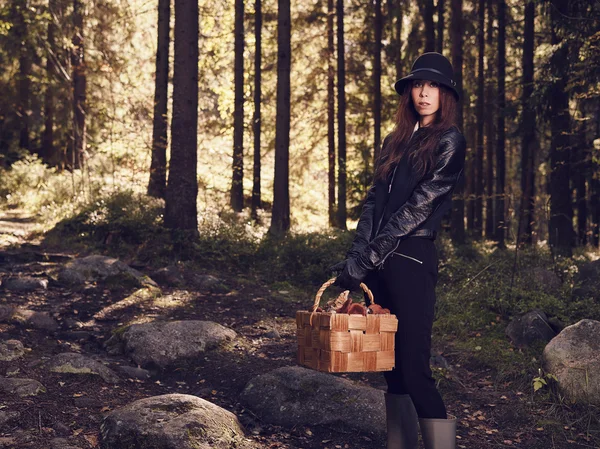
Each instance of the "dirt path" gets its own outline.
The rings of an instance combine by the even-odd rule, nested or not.
[[[89,286],[82,290],[72,290],[51,281],[55,272],[69,257],[64,255],[48,255],[43,249],[27,242],[26,237],[34,222],[15,213],[0,215],[0,237],[14,246],[9,250],[0,247],[0,276],[31,276],[51,279],[48,289],[22,293],[0,290],[0,305],[18,306],[48,313],[58,321],[60,328],[54,332],[10,324],[0,324],[1,340],[17,339],[30,349],[22,360],[0,363],[0,376],[37,379],[46,387],[47,393],[27,398],[10,395],[0,396],[0,411],[18,412],[19,419],[0,425],[0,448],[98,448],[100,422],[106,413],[140,398],[175,392],[197,395],[237,414],[258,448],[329,448],[367,449],[384,447],[384,443],[344,429],[298,427],[285,429],[262,422],[238,402],[239,393],[252,377],[279,367],[295,364],[295,311],[308,305],[242,277],[222,279],[227,288],[226,292],[165,288],[159,301],[125,307],[117,320],[93,318],[99,312],[127,296],[131,290],[111,290],[99,285]],[[532,403],[530,392],[520,392],[511,383],[496,385],[490,372],[473,364],[469,355],[456,351],[450,341],[435,343],[451,366],[449,378],[439,384],[449,411],[460,418],[457,447],[479,449],[506,447],[537,449],[576,447],[594,447],[586,438],[584,426],[552,433],[539,424],[553,407]],[[45,359],[62,352],[76,352],[100,358],[116,370],[121,365],[134,365],[125,357],[108,355],[104,347],[113,330],[133,320],[149,320],[158,317],[165,319],[198,319],[215,321],[232,328],[240,335],[240,343],[227,354],[213,353],[194,362],[165,372],[154,372],[149,380],[128,379],[114,386],[92,376],[50,373],[40,366]],[[375,373],[353,373],[342,376],[378,388],[385,389],[382,375]]]

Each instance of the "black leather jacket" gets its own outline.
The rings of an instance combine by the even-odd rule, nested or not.
[[[464,137],[454,125],[443,134],[437,146],[434,166],[423,178],[417,178],[405,157],[400,161],[388,179],[375,181],[369,191],[357,226],[356,235],[346,257],[353,260],[354,270],[367,271],[377,267],[381,268],[387,257],[396,250],[401,240],[413,235],[434,235],[439,229],[442,217],[452,205],[452,193],[464,169],[466,142]],[[385,154],[384,150],[392,135],[388,135],[384,141],[381,153]],[[419,128],[416,133],[422,132],[424,128]]]

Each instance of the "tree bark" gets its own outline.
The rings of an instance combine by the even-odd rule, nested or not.
[[[73,86],[73,109],[74,113],[73,132],[73,140],[72,149],[68,163],[71,169],[76,169],[83,168],[85,162],[86,140],[86,82],[87,84],[84,50],[83,17],[84,13],[82,4],[80,0],[73,0],[73,12],[74,34],[72,41],[73,47],[71,53],[72,74]]]
[[[328,81],[327,88],[327,96],[328,104],[327,108],[328,122],[328,207],[329,227],[336,227],[336,219],[335,176],[335,79],[334,54],[335,50],[334,43],[334,19],[335,15],[334,0],[328,0],[327,7],[327,52],[328,68],[327,77]]]
[[[254,138],[253,183],[251,209],[251,215],[256,221],[257,217],[257,210],[262,207],[261,196],[261,111],[262,79],[261,56],[262,48],[262,0],[255,0],[255,75],[254,98],[253,131]]]
[[[451,20],[450,27],[451,55],[454,74],[456,83],[456,87],[461,97],[458,107],[458,112],[457,123],[462,132],[463,130],[463,51],[462,47],[463,43],[463,15],[462,10],[463,4],[462,0],[451,0]],[[461,244],[465,242],[465,227],[464,223],[465,207],[464,201],[465,179],[463,175],[455,190],[455,195],[453,196],[451,222],[451,238],[455,244]]]
[[[425,52],[435,51],[435,28],[433,19],[434,9],[434,5],[433,0],[420,0],[419,5],[425,28],[425,35],[426,39],[425,46]]]
[[[337,32],[338,78],[338,197],[337,224],[340,229],[347,229],[346,222],[347,215],[346,202],[346,126],[345,113],[346,109],[345,88],[345,61],[344,38],[344,0],[337,0]]]
[[[381,61],[382,39],[382,21],[381,0],[374,0],[375,11],[374,30],[374,56],[373,79],[374,96],[373,101],[374,135],[374,166],[378,159],[380,150],[381,138],[381,76],[382,72]]]
[[[575,189],[575,206],[577,210],[577,239],[576,244],[579,246],[584,246],[588,243],[587,224],[588,211],[587,204],[587,191],[586,180],[588,177],[591,155],[588,156],[590,144],[587,139],[587,121],[583,119],[579,121],[576,131],[577,143],[574,149],[574,164],[572,172],[573,178],[572,183]],[[585,117],[584,100],[580,100],[579,110],[581,118]]]
[[[475,199],[474,236],[481,238],[483,229],[483,206],[484,184],[483,159],[484,157],[484,129],[485,119],[484,115],[485,111],[484,104],[484,63],[485,45],[484,36],[485,14],[485,0],[479,0],[478,5],[478,28],[477,35],[478,57],[477,96],[477,138],[474,173],[475,177]]]
[[[573,230],[572,219],[573,215],[570,185],[570,149],[569,134],[570,128],[569,99],[566,89],[568,78],[568,63],[569,47],[562,34],[561,23],[564,17],[568,15],[568,0],[552,0],[552,6],[550,10],[551,36],[551,43],[556,49],[551,57],[550,64],[553,81],[550,86],[549,99],[549,104],[551,135],[550,157],[551,161],[550,184],[550,202],[549,243],[556,253],[568,257],[572,256]]]
[[[395,30],[393,35],[394,41],[394,47],[396,50],[396,54],[394,55],[394,59],[396,75],[396,80],[401,78],[403,73],[402,66],[403,68],[403,60],[401,52],[402,42],[401,35],[402,37],[402,24],[403,20],[402,13],[402,8],[403,4],[402,0],[396,0],[394,10],[394,15],[395,19],[394,24],[394,28]]]
[[[534,88],[534,32],[535,4],[530,0],[525,7],[525,14],[522,64],[523,68],[522,93],[521,101],[522,105],[521,130],[522,141],[521,146],[521,196],[519,216],[519,226],[517,238],[519,242],[532,244],[532,227],[531,218],[534,207],[534,168],[533,164],[535,147],[535,113],[530,102]]]
[[[235,37],[234,48],[235,58],[234,62],[235,90],[234,113],[234,132],[233,152],[231,198],[231,206],[234,211],[241,212],[243,208],[244,197],[243,196],[243,142],[244,94],[243,90],[244,86],[244,0],[235,0]]]
[[[495,134],[494,123],[495,99],[493,83],[494,71],[494,62],[493,58],[487,58],[487,64],[486,99],[488,111],[485,116],[486,128],[485,132],[486,136],[486,200],[485,233],[487,239],[495,239],[494,218],[494,156]],[[495,15],[493,10],[494,0],[487,0],[488,15],[487,20],[487,41],[486,46],[489,52],[492,53],[494,42],[493,24]]]
[[[444,40],[444,29],[445,27],[444,22],[445,4],[445,0],[437,0],[437,25],[436,46],[436,50],[439,54],[443,52]]]
[[[25,15],[29,16],[29,1],[25,0],[14,4],[16,16],[14,26],[15,37],[19,45],[18,91],[18,99],[17,114],[20,125],[19,134],[19,147],[31,151],[30,144],[29,130],[30,102],[31,81],[30,80],[32,64],[31,59],[32,54],[28,42],[28,35],[29,31],[27,25],[28,21]]]
[[[173,92],[173,111],[171,127],[171,154],[166,195],[165,225],[169,228],[190,231],[194,236],[198,233],[197,210],[197,196],[198,192],[197,175],[197,136],[198,114],[198,62],[199,12],[197,0],[175,0],[174,59]]]
[[[276,139],[274,185],[274,199],[271,225],[269,231],[271,235],[280,236],[287,232],[290,227],[289,169],[289,143],[290,121],[290,79],[291,57],[291,33],[290,0],[278,0],[278,29],[277,40],[278,44],[277,85]]]
[[[158,36],[155,66],[156,66],[154,105],[152,147],[152,153],[149,182],[147,191],[148,195],[159,198],[165,198],[166,188],[166,181],[167,159],[166,155],[168,126],[167,120],[168,98],[169,53],[170,39],[170,0],[158,0]]]
[[[497,94],[498,98],[497,131],[496,166],[496,218],[495,226],[496,232],[496,238],[499,248],[505,248],[506,223],[505,222],[505,200],[506,196],[505,181],[506,171],[505,140],[505,126],[506,96],[505,87],[506,65],[506,0],[498,0],[498,80]]]
[[[49,18],[47,32],[47,42],[46,71],[46,75],[48,82],[44,96],[44,127],[40,155],[46,163],[51,164],[56,160],[54,142],[54,114],[55,108],[54,101],[54,94],[56,75],[55,59],[57,54],[55,37],[56,29],[55,19],[56,9],[56,0],[49,0],[48,7]]]

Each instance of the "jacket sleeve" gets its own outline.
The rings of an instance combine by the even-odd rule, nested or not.
[[[357,263],[364,270],[370,270],[383,264],[388,255],[396,249],[400,241],[421,226],[443,203],[452,193],[464,169],[466,142],[464,136],[459,132],[451,132],[443,135],[438,146],[435,166],[417,185],[409,198],[392,216],[376,237],[366,246],[362,250],[357,257]]]
[[[356,233],[350,249],[346,254],[346,258],[353,258],[357,257],[365,247],[369,244],[369,240],[372,232],[375,203],[376,186],[376,182],[374,181],[367,194],[356,229]],[[391,135],[390,133],[384,140],[380,154],[380,160],[375,168],[376,170],[384,154],[384,150],[389,142]]]

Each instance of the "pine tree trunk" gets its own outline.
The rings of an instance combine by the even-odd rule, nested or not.
[[[483,206],[484,184],[483,159],[484,157],[484,129],[485,119],[484,115],[485,111],[484,106],[484,61],[485,47],[484,36],[485,14],[485,0],[479,0],[478,7],[478,28],[477,35],[478,57],[477,96],[477,137],[475,161],[475,204],[474,231],[474,237],[482,238],[483,224]]]
[[[534,87],[534,30],[535,6],[533,2],[528,2],[525,8],[525,15],[522,64],[523,70],[523,84],[521,101],[522,107],[521,127],[522,133],[521,156],[521,194],[519,214],[519,226],[517,238],[519,242],[531,244],[532,240],[532,229],[530,217],[534,206],[534,194],[533,190],[534,180],[534,168],[533,164],[535,143],[535,113],[530,105]]]
[[[445,12],[445,0],[437,0],[437,25],[436,46],[436,50],[438,53],[442,53],[444,48],[444,34],[445,22],[444,18]]]
[[[575,193],[576,197],[575,206],[577,210],[577,245],[584,246],[588,243],[587,226],[587,217],[588,213],[587,206],[587,193],[586,180],[588,176],[591,155],[588,155],[589,151],[589,145],[587,139],[587,124],[586,120],[581,120],[576,130],[577,144],[574,148],[574,164],[572,172],[573,177],[572,184],[575,189]],[[583,105],[584,100],[580,100],[580,112],[581,116],[585,116],[585,111]]]
[[[568,63],[569,47],[562,35],[561,22],[568,14],[568,0],[552,0],[552,8],[550,8],[551,36],[551,43],[556,49],[550,59],[551,74],[554,81],[550,86],[549,101],[551,135],[550,158],[551,162],[550,183],[550,204],[549,242],[555,253],[569,257],[572,255],[573,230],[572,219],[573,215],[570,184],[570,148],[569,135],[570,129],[569,98],[565,91],[568,80]]]
[[[381,76],[382,72],[381,61],[382,39],[382,29],[383,25],[382,21],[381,0],[375,0],[374,3],[375,10],[374,33],[374,56],[373,79],[374,96],[373,103],[374,133],[374,166],[379,157],[381,138]]]
[[[46,163],[51,164],[56,160],[54,141],[54,112],[55,108],[54,101],[54,94],[56,75],[55,59],[57,54],[55,37],[56,29],[55,19],[56,9],[56,0],[49,0],[48,6],[49,18],[47,32],[47,42],[46,71],[46,75],[48,82],[44,96],[44,129],[42,135],[42,142],[40,155]]]
[[[244,86],[244,0],[235,0],[235,37],[234,50],[235,56],[234,65],[235,87],[234,114],[234,132],[233,152],[231,198],[231,206],[234,211],[241,212],[243,208],[243,144],[244,94],[243,90]]]
[[[199,12],[197,0],[175,0],[174,59],[173,92],[173,110],[171,128],[171,153],[166,194],[165,225],[170,228],[190,231],[194,236],[198,233],[197,210],[197,196],[198,192],[197,175],[197,136],[198,114],[198,60]]]
[[[496,206],[495,204],[496,218],[495,226],[496,232],[496,238],[499,248],[505,248],[505,238],[506,234],[505,227],[505,205],[506,191],[505,187],[506,165],[505,146],[506,142],[505,135],[505,121],[506,99],[505,85],[506,65],[506,0],[498,0],[498,85],[497,89],[498,101],[497,130],[496,167]]]
[[[338,77],[338,197],[337,224],[340,229],[347,229],[346,222],[347,215],[346,202],[346,126],[345,113],[346,109],[345,88],[345,62],[344,39],[344,0],[337,0],[337,31]]]
[[[395,16],[394,26],[395,30],[393,34],[394,42],[395,55],[394,56],[395,70],[396,80],[402,77],[403,58],[401,52],[402,38],[401,40],[402,32],[402,24],[403,20],[402,13],[402,0],[396,0],[396,5],[394,9],[394,18]]]
[[[463,91],[463,29],[462,0],[451,0],[451,17],[450,30],[451,52],[452,62],[457,89],[460,93],[462,99]],[[461,244],[465,242],[465,227],[464,223],[465,207],[464,201],[465,181],[465,176],[462,176],[460,181],[456,188],[452,203],[451,228],[451,238],[455,244]],[[461,98],[458,108],[458,116],[457,120],[459,128],[463,131],[463,102]]]
[[[420,0],[419,5],[425,28],[425,36],[426,40],[425,45],[425,52],[435,51],[436,40],[435,39],[435,28],[433,19],[434,9],[435,11],[433,0]]]
[[[30,79],[32,66],[31,59],[31,53],[28,43],[28,35],[29,31],[27,25],[28,21],[25,15],[29,16],[29,0],[21,0],[19,5],[14,5],[16,14],[16,18],[14,26],[15,39],[20,43],[19,52],[18,85],[18,104],[17,109],[18,119],[20,123],[19,138],[19,148],[30,150],[29,124],[30,108],[30,97],[31,83]]]
[[[328,70],[327,76],[328,78],[327,97],[328,105],[327,109],[328,119],[328,207],[329,227],[336,227],[336,220],[335,175],[335,79],[334,54],[335,50],[334,45],[334,19],[335,15],[334,0],[328,0],[327,29],[327,48]]]
[[[166,157],[168,125],[167,119],[168,97],[169,56],[170,36],[170,0],[159,0],[158,7],[158,37],[156,57],[156,64],[153,126],[152,147],[152,155],[148,188],[148,195],[159,198],[165,198],[166,184],[167,157]]]
[[[467,203],[466,207],[467,211],[467,228],[474,236],[475,222],[476,172],[475,174],[476,160],[477,126],[472,116],[468,116],[466,126],[465,126],[468,145],[468,151],[466,157],[466,164],[465,168],[467,188]]]
[[[270,235],[281,236],[290,229],[289,169],[289,143],[290,121],[290,79],[291,57],[291,33],[290,0],[278,0],[278,32],[277,36],[278,48],[278,58],[276,130],[275,166],[274,183],[274,199],[271,225],[269,231]]]
[[[494,239],[494,183],[494,156],[495,134],[494,124],[495,98],[493,85],[494,67],[494,62],[493,58],[487,58],[487,77],[486,86],[487,90],[486,94],[487,112],[485,116],[486,132],[486,202],[485,229],[486,238],[490,239]],[[494,0],[487,0],[488,15],[487,19],[487,41],[486,46],[491,55],[493,54],[494,36],[493,30],[494,14],[493,8]]]
[[[255,75],[254,98],[253,131],[254,138],[253,179],[252,199],[251,208],[251,215],[256,221],[257,217],[257,210],[262,207],[261,196],[261,107],[262,85],[261,53],[262,51],[262,0],[255,0]]]
[[[68,162],[72,169],[78,169],[83,167],[85,162],[86,138],[86,85],[87,81],[85,68],[83,22],[83,7],[80,0],[73,0],[73,12],[74,34],[72,41],[73,47],[71,53],[72,74],[73,86],[73,109],[74,113],[73,134],[73,144],[71,158]]]

